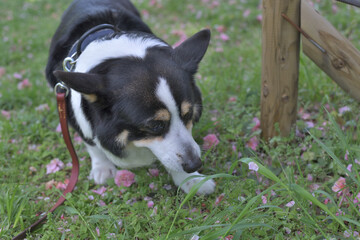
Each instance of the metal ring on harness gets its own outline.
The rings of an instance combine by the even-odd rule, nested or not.
[[[63,92],[65,92],[65,97],[67,97],[69,93],[69,89],[64,83],[60,82],[56,84],[54,88],[54,90],[55,94]]]
[[[68,72],[74,71],[73,70],[74,68],[76,63],[76,59],[75,61],[74,58],[77,54],[76,52],[70,57],[66,57],[63,61],[63,69]],[[70,66],[70,67],[68,66],[69,64]]]

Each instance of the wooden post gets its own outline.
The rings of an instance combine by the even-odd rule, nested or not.
[[[281,136],[286,136],[290,133],[292,125],[296,122],[297,110],[298,82],[300,33],[284,19],[280,14],[285,13],[295,24],[299,25],[300,21],[300,0],[263,0],[262,7],[263,11],[262,32],[262,78],[261,101],[261,120],[262,138],[266,140],[274,136],[279,134],[275,128],[275,124],[278,123]]]
[[[342,88],[352,96],[356,100],[360,101],[360,52],[353,46],[349,40],[344,37],[324,18],[313,9],[306,1],[302,1],[301,6],[301,27],[311,38],[325,50],[325,52],[323,52],[307,39],[302,37],[303,51],[307,56]]]

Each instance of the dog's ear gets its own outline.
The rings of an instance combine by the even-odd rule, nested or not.
[[[69,87],[81,93],[86,94],[95,94],[101,91],[104,87],[104,77],[103,75],[87,73],[71,72],[67,72],[58,70],[53,72],[53,73],[57,79],[63,82]]]
[[[199,63],[203,57],[208,47],[210,39],[211,34],[209,29],[204,29],[183,42],[183,43],[174,49],[174,57],[176,62],[180,63],[183,68],[184,69],[192,73],[192,74],[196,73]]]
[[[86,73],[72,72],[67,72],[58,70],[53,72],[53,73],[57,79],[63,82],[70,88],[81,93],[88,101],[93,102],[97,101],[97,97],[100,92],[104,89],[104,75]]]

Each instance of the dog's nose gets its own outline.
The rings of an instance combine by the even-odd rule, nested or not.
[[[202,163],[200,157],[199,157],[192,159],[184,160],[184,163],[182,165],[184,171],[188,173],[192,173],[199,169],[202,165]]]

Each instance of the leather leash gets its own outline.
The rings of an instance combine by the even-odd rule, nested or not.
[[[72,159],[72,170],[69,183],[63,193],[53,207],[48,212],[52,212],[65,202],[65,198],[66,194],[73,191],[77,182],[79,174],[79,163],[78,158],[73,146],[69,133],[67,119],[66,98],[69,92],[69,88],[64,83],[60,82],[55,85],[54,89],[56,96],[60,123],[64,140]],[[121,32],[116,26],[109,24],[101,24],[92,28],[83,34],[79,40],[72,46],[68,55],[63,62],[63,69],[69,72],[73,71],[77,59],[82,52],[91,42],[102,38],[107,39],[111,39]],[[45,214],[37,221],[13,238],[13,240],[24,239],[27,233],[32,231],[47,219],[47,213],[43,213]]]
[[[57,105],[59,116],[60,123],[64,140],[72,159],[72,169],[69,183],[64,191],[60,197],[55,204],[48,212],[52,212],[65,202],[65,198],[67,193],[72,192],[77,182],[79,174],[79,161],[71,140],[68,128],[67,117],[66,102],[66,98],[68,89],[60,86],[61,90],[56,87],[55,88],[56,91]],[[45,221],[46,221],[48,213],[45,213],[43,216],[29,227],[13,238],[13,240],[24,239],[27,233],[32,231],[38,226]],[[66,90],[66,92],[60,91],[62,90]]]

